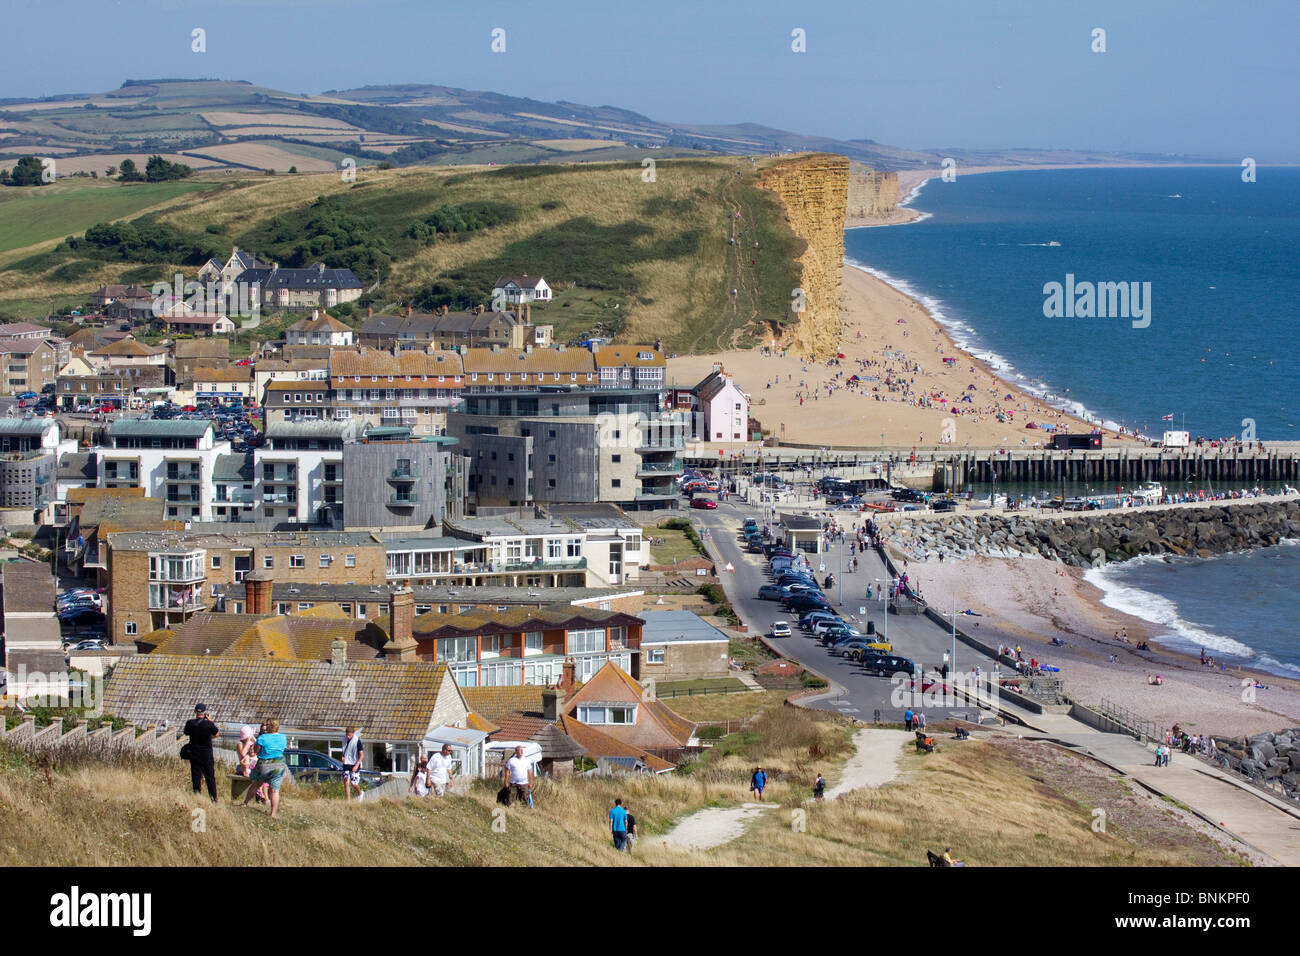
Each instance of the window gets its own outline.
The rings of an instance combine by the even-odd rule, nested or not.
[[[468,637],[446,638],[436,640],[436,658],[439,663],[445,663],[469,661],[475,660],[476,642],[475,636]]]
[[[305,555],[290,555],[290,568],[305,568]]]
[[[582,542],[580,538],[572,538],[567,540],[567,557],[572,558],[576,558],[581,557],[582,551]]]
[[[345,557],[345,566],[348,568],[356,568],[356,554],[347,554]]]
[[[612,463],[621,463],[621,454],[612,454],[611,459]]]
[[[274,559],[272,555],[264,555],[263,564],[264,569],[274,569]]]
[[[621,479],[611,479],[611,487],[616,488],[621,488]]]
[[[661,664],[665,663],[665,650],[662,648],[647,649],[647,657],[646,662],[649,664]]]
[[[211,555],[211,568],[215,570],[221,569],[221,556],[217,555]]]
[[[126,636],[133,636],[137,635],[137,622],[129,621],[124,624],[124,632]]]
[[[630,725],[635,724],[636,706],[579,706],[578,711],[578,721],[594,725]]]
[[[329,568],[332,562],[332,556],[325,554],[321,554],[319,557],[319,567],[323,569]]]
[[[604,628],[570,630],[567,632],[566,653],[593,653],[606,650]]]
[[[539,631],[527,632],[524,635],[524,654],[540,654],[543,650],[543,633]]]

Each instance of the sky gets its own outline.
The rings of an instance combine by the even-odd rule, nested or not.
[[[436,0],[49,0],[37,3],[4,0],[7,37],[0,63],[0,97],[31,97],[115,89],[127,78],[214,77],[301,93],[394,83],[425,83],[629,109],[668,123],[755,123],[802,133],[924,149],[1068,148],[1300,162],[1300,60],[1293,50],[1300,33],[1300,1],[1266,0],[1242,4],[1219,0],[913,0],[836,2],[756,0],[481,0],[454,4]],[[191,51],[191,30],[206,30],[206,53]],[[505,52],[491,52],[494,29],[505,30]],[[803,30],[805,52],[792,50],[794,30]],[[1105,52],[1094,52],[1096,29],[1105,30]]]

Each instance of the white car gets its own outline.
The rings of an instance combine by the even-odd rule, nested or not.
[[[785,621],[777,621],[772,623],[771,632],[772,638],[782,638],[791,636],[791,628],[789,623]]]

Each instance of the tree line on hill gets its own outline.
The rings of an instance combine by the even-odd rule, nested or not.
[[[169,162],[159,155],[153,155],[146,162],[145,170],[141,172],[134,161],[128,158],[123,160],[119,165],[107,167],[106,176],[110,177],[117,175],[121,182],[160,182],[184,179],[192,174],[192,168],[185,164]],[[0,169],[0,185],[19,187],[48,185],[55,181],[57,166],[52,160],[48,171],[42,158],[35,156],[25,156],[20,158],[12,169]]]

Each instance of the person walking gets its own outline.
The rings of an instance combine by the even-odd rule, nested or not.
[[[277,816],[280,800],[280,791],[283,780],[287,773],[287,767],[284,761],[284,752],[287,746],[287,737],[279,732],[279,720],[272,718],[264,723],[264,731],[256,740],[258,760],[252,774],[252,780],[257,783],[267,783],[270,788],[271,819]],[[244,797],[243,805],[247,805],[254,795],[254,790],[251,786]]]
[[[451,783],[453,772],[452,749],[450,744],[443,743],[440,753],[432,755],[428,760],[430,783],[434,794],[439,797],[444,796]]]
[[[816,801],[820,802],[824,801],[825,781],[823,775],[818,771],[813,787],[813,794]]]
[[[630,853],[633,848],[635,840],[639,837],[636,820],[629,808],[627,813],[626,836],[626,851]]]
[[[342,759],[344,770],[345,800],[350,801],[353,787],[357,790],[359,801],[365,797],[360,785],[364,754],[358,726],[347,727],[345,744],[343,748]]]
[[[628,813],[622,806],[621,798],[615,800],[615,804],[608,814],[611,834],[614,848],[622,853],[626,851]]]
[[[198,702],[194,707],[195,716],[184,724],[183,732],[190,738],[186,748],[186,756],[190,764],[193,794],[199,795],[202,783],[206,782],[207,789],[212,802],[217,802],[213,740],[219,736],[219,728],[210,718],[205,704]]]
[[[767,780],[767,776],[760,766],[755,768],[751,778],[751,792],[756,793],[759,801],[763,801],[763,793]]]
[[[421,757],[416,769],[413,773],[408,792],[420,797],[426,797],[430,794],[429,768],[427,759]]]
[[[524,747],[520,745],[515,748],[515,754],[506,761],[504,772],[505,785],[508,791],[508,805],[520,801],[532,807],[532,792],[534,772],[532,763],[524,759]]]
[[[914,714],[910,707],[904,712],[905,729],[910,732],[913,728]]]

